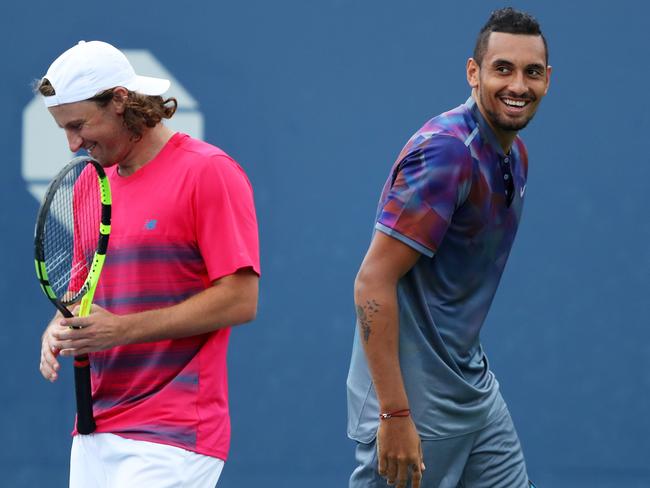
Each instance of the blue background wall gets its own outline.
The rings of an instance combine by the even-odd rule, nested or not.
[[[427,118],[464,101],[469,94],[463,69],[477,32],[491,10],[504,4],[492,1],[353,0],[210,2],[96,2],[73,0],[66,2],[13,2],[4,6],[0,26],[0,76],[3,177],[0,181],[0,302],[3,312],[0,346],[1,439],[0,470],[3,486],[66,485],[73,397],[70,367],[55,385],[43,381],[38,373],[39,337],[52,311],[33,278],[32,233],[37,205],[21,176],[21,123],[23,107],[32,99],[29,82],[42,75],[53,58],[80,39],[102,39],[126,49],[149,49],[198,101],[205,118],[205,139],[228,151],[244,166],[255,186],[261,233],[263,276],[258,320],[233,332],[229,361],[233,434],[231,457],[220,482],[220,487],[343,487],[353,465],[353,444],[345,436],[345,380],[353,332],[352,281],[368,244],[377,197],[390,165],[404,142]],[[520,432],[532,477],[542,487],[650,487],[650,322],[650,250],[648,130],[650,126],[648,4],[640,0],[565,2],[512,1],[538,17],[548,38],[554,72],[550,91],[533,123],[523,133],[532,157],[524,221],[483,334],[484,342]]]

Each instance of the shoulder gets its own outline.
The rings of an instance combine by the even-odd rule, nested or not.
[[[194,173],[198,178],[219,175],[225,178],[241,176],[246,177],[244,171],[238,163],[228,154],[220,148],[207,142],[196,139],[184,134],[179,134],[176,143],[178,151],[177,155],[193,174]]]
[[[403,164],[411,164],[415,163],[431,169],[438,168],[455,168],[458,170],[469,170],[472,166],[472,158],[470,150],[465,144],[464,141],[455,134],[447,132],[437,132],[420,139],[408,149],[403,156]]]
[[[227,153],[220,148],[207,142],[197,139],[185,134],[177,133],[174,136],[171,142],[176,146],[178,152],[182,155],[186,155],[194,161],[198,163],[203,161],[218,160],[222,159],[227,160],[234,161]]]
[[[426,159],[427,163],[433,165],[458,165],[467,166],[471,165],[471,151],[466,142],[471,132],[471,127],[467,124],[466,107],[462,105],[443,113],[429,120],[412,136],[403,149],[400,155],[402,159],[417,157]]]

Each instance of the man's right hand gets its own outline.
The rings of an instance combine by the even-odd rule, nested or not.
[[[52,335],[52,331],[58,327],[62,327],[57,323],[61,320],[62,316],[57,313],[48,326],[43,334],[42,339],[40,361],[40,371],[43,377],[53,383],[58,377],[58,372],[60,365],[57,359],[60,351],[52,345],[56,340]]]
[[[425,468],[423,461],[420,438],[411,417],[394,417],[389,419],[381,420],[379,426],[377,436],[378,471],[381,476],[386,478],[388,485],[394,485],[398,488],[406,488],[410,476],[412,488],[419,488],[422,476],[422,472]]]
[[[399,357],[399,312],[397,287],[400,279],[410,270],[421,257],[419,252],[401,241],[382,232],[376,232],[355,280],[355,303],[360,337],[379,403],[384,412],[408,408],[408,398],[401,372]],[[405,488],[410,477],[412,482],[411,488],[419,488],[423,469],[421,443],[412,418],[408,416],[380,420],[377,436],[378,460],[378,470],[380,475],[386,478],[389,485]]]

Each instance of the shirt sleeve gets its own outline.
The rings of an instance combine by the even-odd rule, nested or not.
[[[196,234],[199,248],[206,265],[210,282],[232,274],[240,269],[251,268],[259,275],[260,269],[258,229],[251,184],[241,167],[227,156],[216,156],[207,161],[198,171],[193,202]]]
[[[441,244],[455,211],[467,198],[471,185],[473,163],[469,149],[456,137],[444,135],[437,135],[430,138],[408,152],[395,167],[392,184],[382,199],[376,225],[376,229],[398,239],[431,258]]]

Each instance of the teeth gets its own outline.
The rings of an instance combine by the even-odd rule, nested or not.
[[[524,101],[519,101],[508,99],[503,99],[504,103],[505,103],[510,106],[522,107],[527,103]]]

